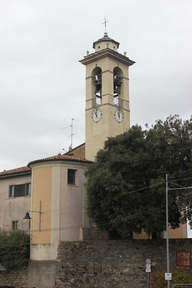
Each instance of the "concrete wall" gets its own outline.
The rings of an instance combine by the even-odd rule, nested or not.
[[[18,228],[24,230],[29,231],[29,221],[23,219],[27,211],[30,211],[31,207],[31,196],[15,197],[10,198],[9,195],[9,186],[11,185],[15,185],[27,183],[31,183],[31,178],[30,174],[25,176],[20,176],[9,178],[1,179],[0,182],[0,228],[1,230],[10,231],[12,228],[12,221],[18,221]]]

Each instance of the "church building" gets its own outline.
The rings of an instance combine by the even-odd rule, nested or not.
[[[94,53],[86,55],[80,62],[86,67],[85,128],[85,143],[71,150],[63,155],[59,154],[55,156],[37,160],[32,160],[27,167],[6,171],[0,173],[0,229],[5,231],[21,229],[30,231],[31,235],[31,260],[54,260],[57,256],[57,249],[60,241],[78,241],[84,239],[84,228],[90,228],[90,220],[86,214],[86,192],[84,171],[92,164],[99,149],[103,149],[105,140],[109,137],[115,136],[125,132],[130,128],[129,82],[129,67],[135,63],[126,56],[126,51],[123,55],[118,52],[119,43],[109,37],[105,32],[104,36],[93,43]],[[187,238],[186,225],[184,225],[178,229],[174,230],[174,235],[170,233],[170,238]],[[148,238],[147,234],[143,233],[139,235],[134,234],[134,239]]]

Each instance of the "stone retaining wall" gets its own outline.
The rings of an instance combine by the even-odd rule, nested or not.
[[[95,288],[93,287],[102,288],[147,288],[147,273],[144,271],[146,266],[145,261],[149,257],[152,261],[152,273],[166,268],[166,240],[157,240],[137,240],[115,241],[111,240],[105,241],[93,241],[71,242],[61,242],[58,251],[58,259],[59,263],[58,268],[58,273],[55,288],[70,287]],[[170,242],[170,268],[176,268],[176,254],[178,251],[183,252],[192,252],[192,239],[184,239],[178,240],[172,239]],[[188,272],[192,273],[192,267],[186,268]]]
[[[23,267],[23,268],[12,270],[10,272],[4,271],[5,272],[0,272],[0,286],[12,286],[16,288],[26,288],[27,286],[27,277],[28,269],[27,267]]]
[[[72,242],[61,242],[58,251],[58,263],[53,270],[57,270],[55,286],[52,284],[54,288],[96,288],[147,288],[147,274],[145,271],[145,260],[149,257],[152,261],[152,273],[166,268],[166,240],[149,240],[128,240],[124,241],[110,240],[86,241]],[[40,280],[36,281],[32,287],[29,282],[27,287],[27,276],[29,267],[25,267],[21,269],[8,272],[0,272],[0,286],[12,286],[16,288],[43,287],[47,287],[47,283],[43,280],[45,277],[38,267]],[[170,239],[170,268],[175,268],[177,264],[176,259],[177,252],[192,252],[192,239]],[[52,270],[48,266],[47,270],[55,281]],[[192,267],[187,267],[186,270],[192,274]],[[43,262],[49,262],[47,261],[40,262],[37,264],[43,267]]]

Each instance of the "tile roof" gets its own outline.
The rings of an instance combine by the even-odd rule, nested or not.
[[[22,167],[14,169],[9,170],[5,170],[2,172],[0,172],[0,179],[5,178],[16,176],[21,175],[30,175],[31,173],[31,169],[29,167],[25,166],[26,167]]]
[[[86,160],[84,157],[83,159],[67,155],[57,154],[59,155],[57,155],[50,157],[37,160],[32,161],[28,163],[28,167],[30,167],[30,165],[42,162],[57,161],[69,161],[85,163],[93,163],[92,161]]]
[[[31,175],[31,170],[30,165],[33,164],[42,162],[57,161],[69,161],[85,163],[94,163],[91,161],[87,160],[84,158],[79,158],[67,155],[63,155],[59,154],[54,156],[41,159],[32,161],[28,163],[28,166],[18,168],[9,170],[5,170],[2,172],[0,172],[0,179],[11,177],[21,176],[26,175]]]

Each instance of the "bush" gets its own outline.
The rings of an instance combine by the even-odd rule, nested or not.
[[[0,263],[8,270],[15,268],[17,268],[27,264],[29,260],[30,254],[30,235],[23,231],[11,231],[10,233],[6,233],[4,232],[0,234]]]
[[[172,281],[170,281],[170,287],[171,287],[175,284],[179,283],[180,284],[187,284],[192,283],[192,276],[184,270],[179,268],[180,269],[170,269],[170,273],[172,273]],[[159,272],[155,273],[157,274],[153,274],[151,278],[152,288],[162,288],[167,287],[167,280],[165,280],[165,275],[166,271],[163,271]],[[177,286],[177,288],[183,288],[183,286]]]

